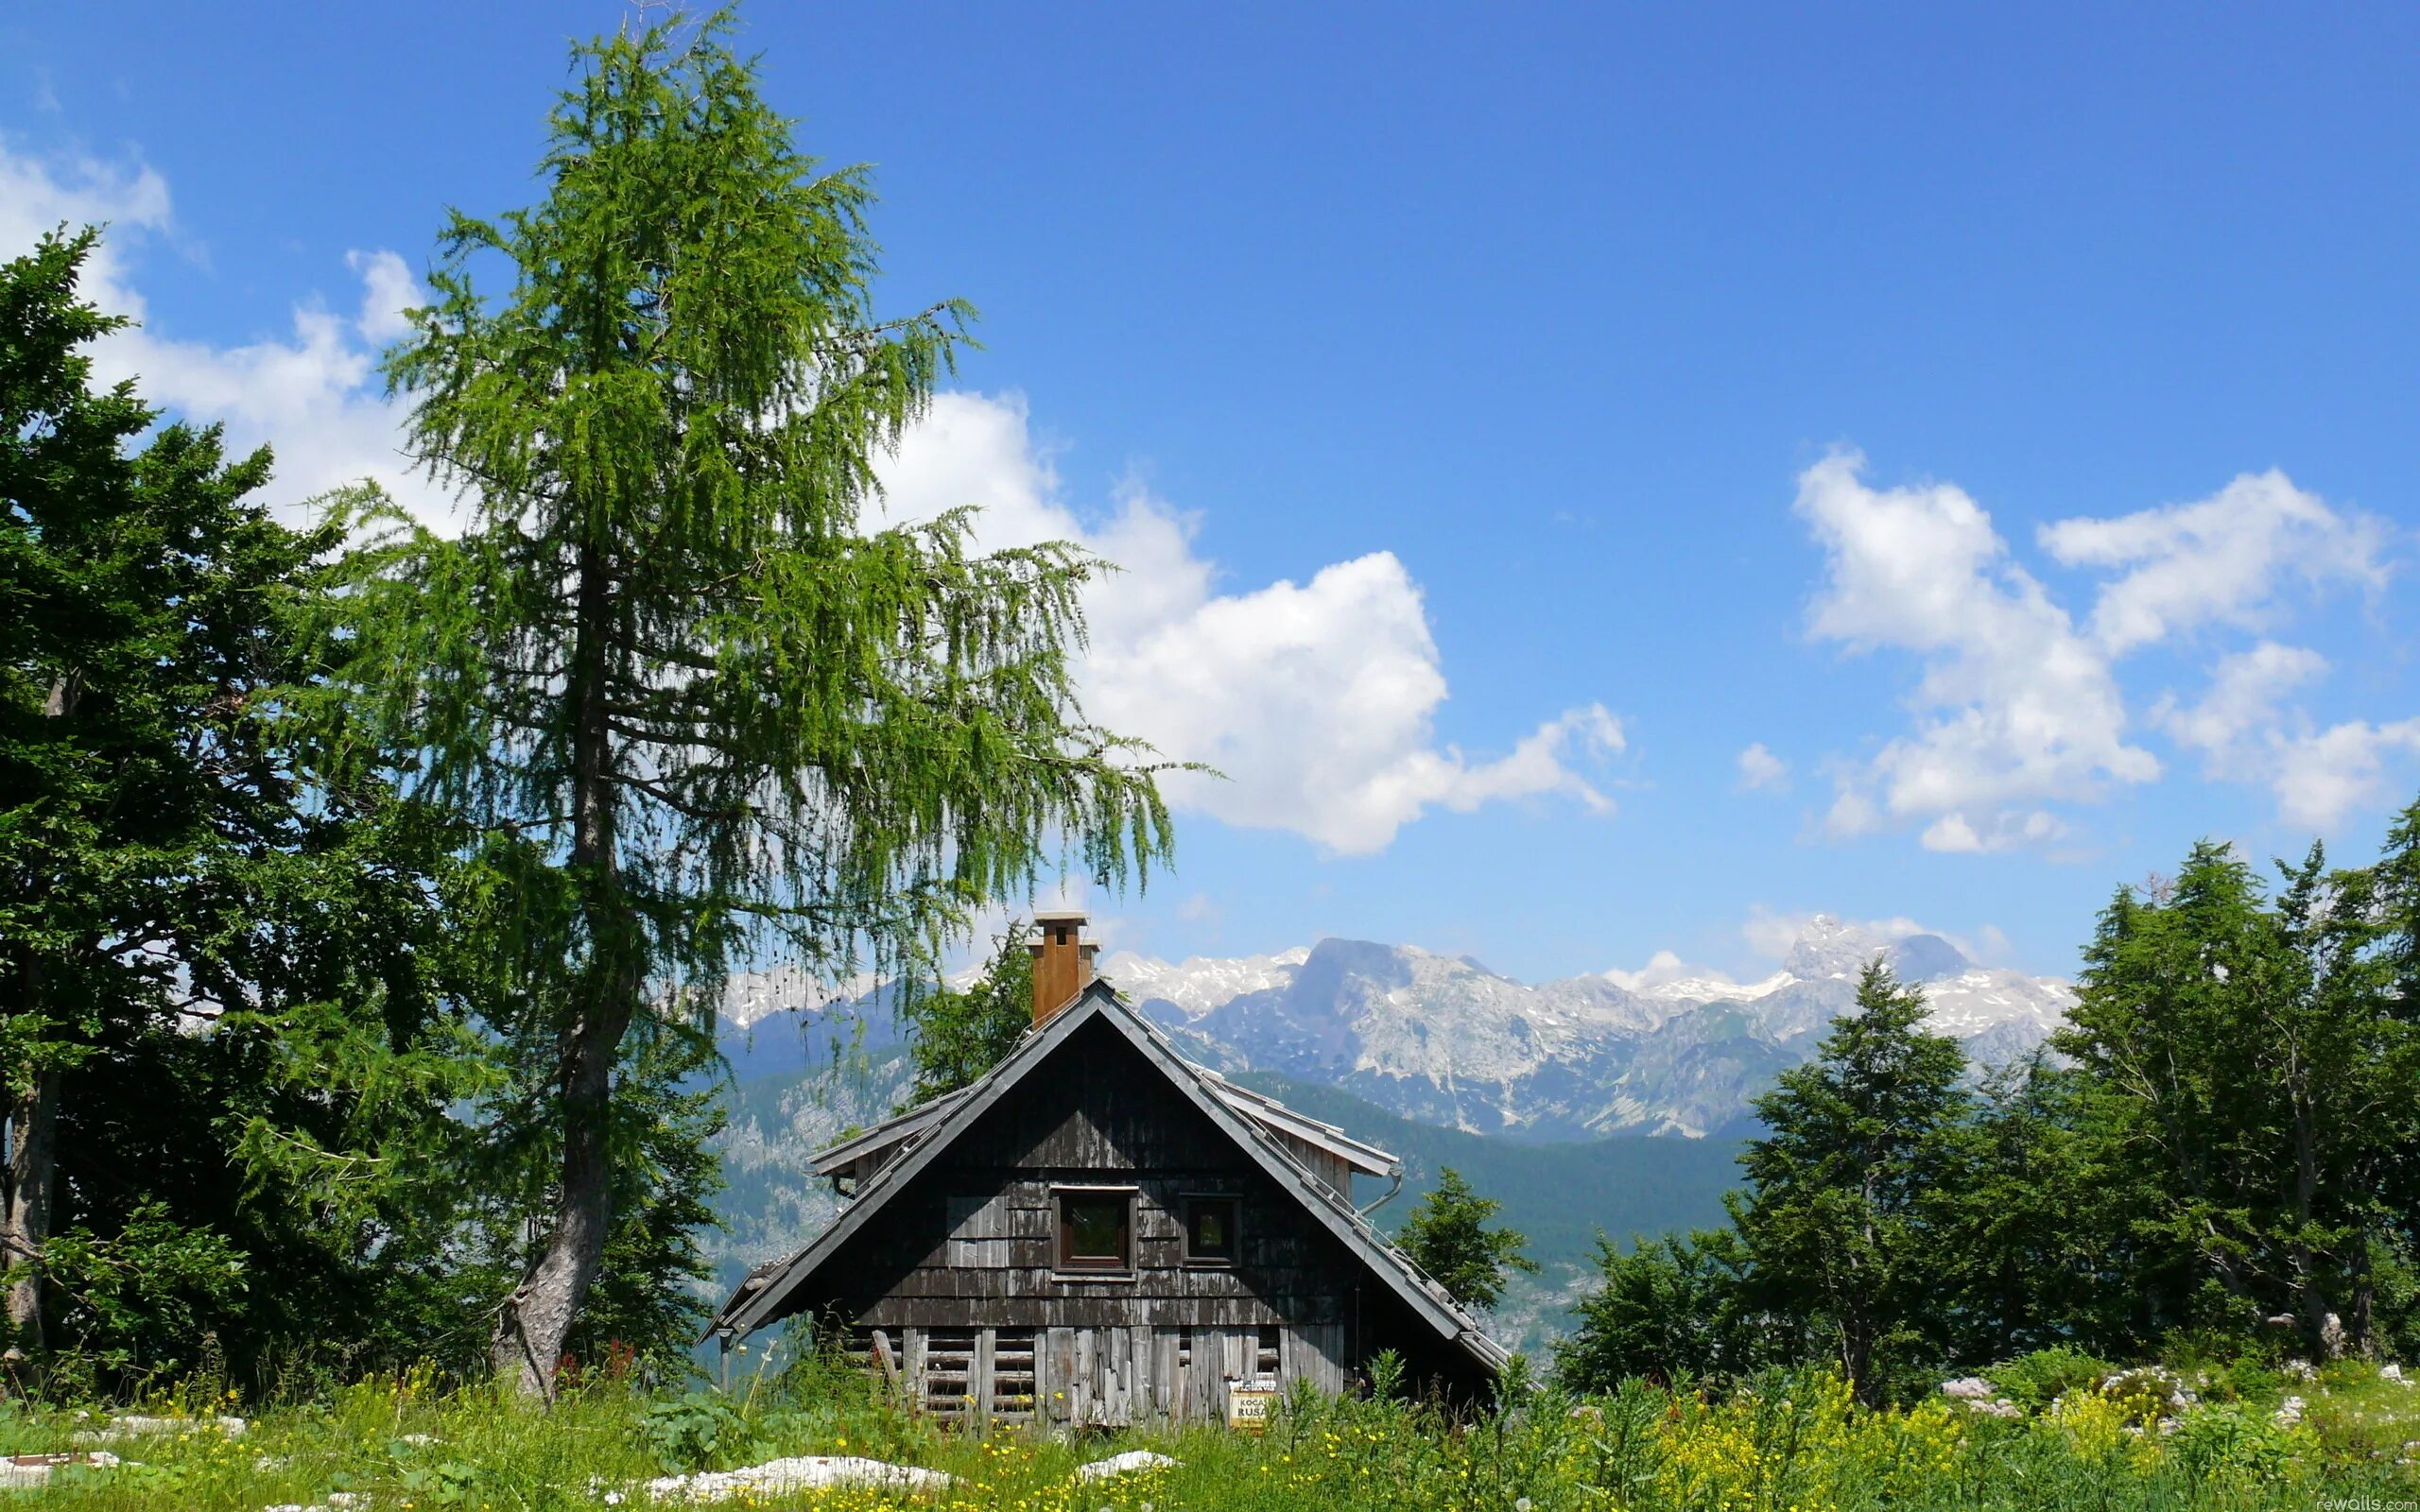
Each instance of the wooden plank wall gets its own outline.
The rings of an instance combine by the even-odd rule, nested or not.
[[[1059,1424],[1123,1426],[1152,1420],[1222,1421],[1230,1384],[1271,1385],[1285,1390],[1300,1380],[1332,1395],[1346,1387],[1343,1327],[1330,1324],[1302,1329],[1056,1328],[1040,1331],[873,1331],[887,1351],[907,1362],[899,1388],[921,1410],[952,1421],[1046,1421]],[[1030,1392],[1023,1371],[1005,1376],[994,1362],[1011,1360],[1020,1367],[1030,1358]]]
[[[1302,1196],[1277,1184],[1106,1024],[1073,1039],[898,1194],[825,1269],[837,1289],[806,1310],[888,1333],[911,1400],[947,1405],[927,1391],[927,1358],[940,1366],[930,1381],[987,1419],[997,1408],[993,1382],[998,1332],[1009,1331],[1018,1351],[1030,1330],[1033,1414],[1054,1421],[1117,1424],[1155,1418],[1221,1420],[1230,1381],[1304,1382],[1340,1392],[1361,1353],[1419,1341],[1357,1336],[1368,1280],[1356,1258],[1305,1211]],[[1055,1186],[1132,1186],[1134,1270],[1113,1279],[1057,1271]],[[1184,1199],[1215,1194],[1238,1198],[1237,1256],[1231,1265],[1187,1264],[1184,1251]]]

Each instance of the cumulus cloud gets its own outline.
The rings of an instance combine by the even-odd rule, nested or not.
[[[1832,834],[1846,835],[1921,819],[1927,845],[1944,850],[1988,850],[2048,836],[2056,823],[2033,805],[2044,799],[2087,800],[2159,775],[2158,759],[2128,741],[2126,706],[2106,657],[2011,557],[1985,511],[1962,490],[1945,483],[1878,490],[1865,482],[1863,457],[1845,452],[1828,456],[1801,474],[1796,507],[1827,553],[1827,574],[1808,611],[1811,633],[1861,653],[1889,647],[1921,655],[1924,672],[1910,697],[1915,730],[1892,741],[1844,782],[1825,822]]]
[[[1945,853],[2005,850],[2060,840],[2072,829],[2049,805],[2090,802],[2161,776],[2161,762],[2135,740],[2117,668],[2127,653],[2192,637],[2212,627],[2255,628],[2281,616],[2290,591],[2384,585],[2388,528],[2371,517],[2333,508],[2277,472],[2240,475],[2209,498],[2106,519],[2072,518],[2041,528],[2038,541],[2061,564],[2102,573],[2089,623],[2082,626],[2018,563],[1978,503],[1952,484],[1876,490],[1865,479],[1862,456],[1843,451],[1801,474],[1796,507],[1826,552],[1826,575],[1809,609],[1809,631],[1857,653],[1896,649],[1921,658],[1922,675],[1910,698],[1915,727],[1843,770],[1824,827],[1837,837],[1912,826],[1926,848]],[[2271,782],[2288,823],[2329,822],[2376,797],[2385,758],[2408,747],[2403,725],[2343,724],[2315,735],[2284,697],[2327,671],[2317,652],[2268,642],[2220,658],[2204,698],[2189,706],[2168,695],[2148,710],[2147,725],[2201,756],[2204,776]]]
[[[1727,975],[1709,968],[1692,967],[1668,948],[1655,952],[1642,969],[1634,971],[1611,968],[1601,973],[1603,979],[1629,992],[1648,992],[1674,982],[1699,976],[1728,982]]]
[[[0,256],[17,256],[59,225],[107,224],[104,239],[87,266],[82,292],[100,308],[139,322],[102,338],[94,349],[95,374],[104,383],[134,378],[144,399],[195,423],[223,423],[231,449],[239,453],[271,442],[277,458],[275,495],[292,518],[302,501],[338,487],[372,479],[424,519],[442,528],[453,519],[454,500],[410,469],[398,445],[403,406],[386,398],[374,369],[374,351],[403,330],[396,312],[421,301],[417,282],[397,253],[354,251],[346,260],[364,286],[357,315],[347,318],[312,301],[292,307],[289,335],[228,346],[175,337],[151,313],[132,276],[140,252],[174,244],[176,229],[167,184],[154,170],[136,164],[29,156],[0,142]]]
[[[1788,786],[1789,769],[1788,764],[1771,751],[1761,743],[1754,743],[1743,749],[1737,759],[1740,787],[1748,791],[1777,790]]]
[[[2179,743],[2202,751],[2207,776],[2265,783],[2273,789],[2282,820],[2302,827],[2327,832],[2384,798],[2391,759],[2420,752],[2420,718],[2379,724],[2356,719],[2319,730],[2302,710],[2284,707],[2287,696],[2326,675],[2327,662],[2315,651],[2267,642],[2221,659],[2200,701],[2187,706],[2169,695],[2155,707],[2154,717]]]
[[[392,251],[382,249],[371,252],[352,251],[346,255],[347,266],[359,275],[364,284],[363,297],[354,324],[363,339],[376,344],[389,343],[408,334],[411,328],[405,313],[426,302],[426,295],[402,257]]]
[[[1482,760],[1435,741],[1434,717],[1448,690],[1418,586],[1398,558],[1384,550],[1323,567],[1304,582],[1283,580],[1242,592],[1218,592],[1215,565],[1194,550],[1195,520],[1133,485],[1120,490],[1106,519],[1082,521],[1064,503],[1048,454],[1032,440],[1024,406],[1011,400],[946,393],[881,471],[890,517],[918,520],[964,504],[980,506],[979,539],[994,547],[1057,539],[1077,541],[1122,568],[1091,587],[1085,602],[1094,638],[1080,675],[1089,713],[1110,727],[1144,737],[1168,755],[1209,764],[1226,779],[1178,773],[1167,785],[1172,802],[1240,826],[1295,831],[1338,854],[1382,850],[1401,828],[1434,807],[1463,813],[1497,801],[1554,795],[1600,814],[1614,805],[1582,769],[1624,749],[1621,723],[1600,705],[1574,709],[1540,725],[1500,756]]]
[[[2359,513],[2341,513],[2274,471],[2238,476],[2207,500],[2156,507],[2109,519],[2073,518],[2041,527],[2039,541],[2062,565],[2123,570],[2099,591],[2091,627],[2098,641],[2114,653],[2150,644],[2216,622],[2257,630],[2274,617],[2283,590],[2297,581],[2314,590],[2341,582],[2381,588],[2387,576],[2383,558],[2387,532],[2381,522]]]
[[[2383,724],[2350,720],[2318,731],[2280,737],[2273,743],[2270,779],[2283,820],[2320,832],[2333,829],[2353,812],[2374,807],[2389,797],[2385,780],[2388,757],[2420,755],[2420,717]]]
[[[2181,745],[2203,752],[2206,776],[2239,779],[2259,774],[2260,749],[2277,728],[2283,697],[2299,687],[2323,678],[2328,669],[2326,660],[2315,651],[2264,641],[2251,649],[2223,656],[2214,668],[2209,687],[2198,703],[2184,707],[2172,694],[2164,696],[2152,711],[2152,719]]]

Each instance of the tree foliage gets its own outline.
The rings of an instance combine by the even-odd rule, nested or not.
[[[210,1332],[230,1365],[377,1334],[446,1227],[451,1103],[477,1080],[477,1060],[440,979],[446,954],[431,893],[444,849],[434,815],[396,797],[372,767],[332,781],[295,715],[317,671],[298,618],[320,592],[335,532],[282,525],[264,501],[269,454],[230,459],[216,430],[160,424],[130,383],[95,389],[87,348],[118,323],[82,301],[77,286],[97,233],[56,233],[0,273],[0,1048],[10,1090],[6,1228],[12,1263],[12,1317],[25,1340],[86,1350],[129,1375],[192,1363],[197,1332]]]
[[[340,626],[353,692],[383,738],[413,747],[415,795],[462,816],[485,839],[465,855],[505,872],[518,970],[491,1023],[500,1038],[555,1057],[551,1089],[490,1111],[544,1124],[562,1153],[546,1220],[497,1340],[498,1362],[543,1390],[607,1248],[614,1184],[613,1079],[632,1023],[705,1024],[735,964],[781,957],[819,971],[925,970],[980,902],[1031,888],[1044,863],[1066,854],[1103,883],[1138,871],[1167,847],[1167,816],[1140,747],[1083,720],[1069,670],[1082,629],[1078,593],[1099,564],[1064,543],[979,553],[967,512],[870,531],[861,524],[881,455],[925,409],[972,312],[953,300],[892,320],[876,314],[865,172],[823,169],[799,151],[717,19],[608,37],[576,49],[577,77],[552,113],[541,203],[490,221],[456,214],[441,235],[433,299],[386,369],[411,404],[410,443],[431,473],[466,490],[468,527],[444,539],[368,500],[352,518],[383,535],[353,557]]]
[[[1600,1281],[1562,1357],[1572,1380],[1603,1382],[1617,1373],[1743,1372],[1832,1354],[1869,1399],[1926,1388],[1930,1366],[1982,1365],[2045,1349],[2128,1359],[2181,1337],[2253,1351],[2408,1353],[2420,1340],[2420,802],[2399,816],[2375,866],[2331,869],[2319,847],[2278,868],[2273,891],[2231,846],[2198,844],[2173,878],[2115,895],[2085,951],[2079,1003],[2044,1055],[1976,1074],[1951,1041],[1923,1030],[1921,1000],[1876,967],[1817,1055],[1759,1104],[1768,1133],[1748,1147],[1732,1231],[1602,1251]]]
[[[1626,1380],[1645,1378],[1671,1385],[1697,1379],[1742,1377],[1777,1353],[1759,1333],[1760,1320],[1743,1312],[1747,1254],[1735,1229],[1719,1228],[1634,1240],[1628,1252],[1601,1236],[1599,1242],[1599,1284],[1575,1304],[1575,1329],[1556,1342],[1555,1376],[1566,1389],[1591,1393],[1614,1391]]]
[[[1903,1361],[1939,1349],[1930,1330],[1937,1297],[1937,1229],[1930,1199],[1948,1169],[1949,1136],[1969,1108],[1963,1053],[1953,1039],[1927,1031],[1922,990],[1899,983],[1878,958],[1864,967],[1853,1009],[1837,1020],[1810,1063],[1781,1074],[1777,1088],[1755,1104],[1768,1132],[1749,1143],[1740,1160],[1749,1183],[1747,1195],[1733,1200],[1734,1218],[1754,1261],[1750,1293],[1765,1310],[1816,1320],[1852,1385],[1868,1400],[1878,1400],[1884,1374]]]
[[[977,977],[961,991],[943,984],[909,1000],[903,1008],[911,1029],[910,1050],[916,1074],[908,1093],[908,1107],[969,1085],[1005,1058],[1031,1025],[1033,962],[1028,940],[1029,930],[1019,920],[1012,920],[994,940],[994,953]]]
[[[2381,867],[2331,872],[2318,845],[2297,865],[2279,864],[2281,887],[2273,900],[2241,855],[2214,842],[2197,846],[2161,898],[2121,893],[2104,913],[2087,954],[2082,1002],[2056,1043],[2087,1075],[2092,1116],[2115,1177],[2139,1197],[2133,1224],[2167,1279],[2160,1321],[2242,1328],[2273,1315],[2290,1317],[2312,1350],[2371,1340],[2376,1268],[2382,1254],[2411,1245],[2411,1173],[2420,1139],[2420,1029],[2396,984],[2413,924],[2405,886],[2420,804],[2399,822]]]
[[[1536,1273],[1538,1265],[1522,1253],[1528,1239],[1518,1231],[1491,1224],[1501,1203],[1478,1195],[1458,1171],[1449,1166],[1440,1170],[1438,1187],[1426,1195],[1403,1223],[1395,1244],[1460,1303],[1491,1310],[1501,1298],[1510,1272]]]

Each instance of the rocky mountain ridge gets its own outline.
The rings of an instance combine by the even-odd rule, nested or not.
[[[1346,1091],[1405,1117],[1461,1130],[1528,1140],[1564,1140],[1627,1132],[1698,1136],[1740,1131],[1753,1120],[1750,1103],[1780,1072],[1807,1058],[1829,1022],[1852,1004],[1858,973],[1877,954],[1928,995],[1935,1027],[1962,1040],[1979,1063],[1994,1064],[2032,1050],[2076,1000],[2066,982],[1976,964],[1949,940],[1930,934],[1884,935],[1820,915],[1806,924],[1775,973],[1747,983],[1662,954],[1642,972],[1609,972],[1530,985],[1494,972],[1478,962],[1406,946],[1331,938],[1272,954],[1168,962],[1126,952],[1106,956],[1099,970],[1194,1058],[1225,1073],[1266,1072]],[[725,1036],[742,1075],[806,1067],[843,1046],[872,1048],[896,1042],[899,1031],[879,990],[814,1003],[804,981],[770,973],[734,984],[746,1008]]]
[[[1172,964],[1121,952],[1103,960],[1101,971],[1198,1059],[1226,1072],[1264,1071],[1343,1089],[1405,1116],[1465,1130],[1528,1139],[1572,1139],[1625,1131],[1699,1136],[1739,1127],[1751,1119],[1750,1102],[1779,1072],[1806,1058],[1826,1025],[1851,1003],[1864,963],[1879,953],[1902,978],[1925,988],[1937,1027],[1965,1042],[1976,1060],[1992,1064],[2031,1050],[2058,1022],[2075,997],[2067,983],[1976,964],[1947,939],[1924,933],[1891,938],[1822,915],[1804,929],[1777,972],[1747,984],[1659,957],[1660,968],[1523,985],[1471,960],[1408,947],[1337,939],[1270,955]]]

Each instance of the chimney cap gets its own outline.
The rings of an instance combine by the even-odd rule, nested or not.
[[[1087,920],[1087,910],[1079,908],[1040,910],[1032,916],[1036,924],[1063,923],[1074,923],[1080,925]]]

